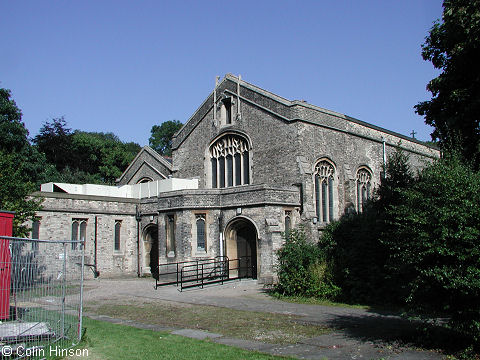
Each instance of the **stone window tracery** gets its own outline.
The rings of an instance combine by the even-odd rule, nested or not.
[[[356,185],[357,199],[357,212],[363,212],[366,202],[370,199],[371,195],[371,188],[372,174],[367,168],[363,167],[357,171],[356,181],[357,187]]]
[[[316,165],[314,170],[315,186],[315,198],[317,219],[321,222],[329,222],[334,220],[334,180],[335,169],[332,163],[327,160],[321,160]]]
[[[75,241],[82,240],[80,241],[85,241],[86,237],[87,224],[87,220],[85,219],[73,219],[72,222],[72,240]],[[77,249],[77,247],[81,248],[81,245],[77,245],[79,244],[75,242],[72,242],[71,246],[73,251]]]
[[[211,180],[212,188],[221,188],[235,186],[250,184],[249,156],[250,146],[248,140],[241,136],[236,134],[227,134],[214,142],[210,147],[211,169]]]

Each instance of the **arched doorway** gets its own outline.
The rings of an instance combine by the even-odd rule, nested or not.
[[[148,226],[144,229],[143,244],[143,273],[151,273],[153,277],[157,277],[158,271],[159,258],[158,245],[158,229],[156,223],[154,226],[153,224]]]
[[[225,230],[225,238],[226,256],[231,260],[238,259],[234,261],[230,261],[230,277],[246,277],[257,278],[257,249],[258,237],[256,227],[249,219],[243,217],[239,217],[232,220],[227,226]]]

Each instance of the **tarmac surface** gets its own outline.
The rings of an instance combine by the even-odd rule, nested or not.
[[[327,334],[307,339],[295,344],[281,345],[233,338],[197,329],[179,329],[142,323],[86,313],[85,315],[95,319],[159,331],[168,331],[174,334],[199,339],[208,339],[218,343],[271,354],[290,356],[303,359],[327,359],[332,360],[357,359],[414,360],[445,359],[443,355],[432,350],[418,350],[414,347],[398,342],[399,338],[406,333],[414,331],[414,325],[396,315],[363,309],[291,303],[271,298],[256,280],[231,281],[220,285],[211,285],[202,289],[198,288],[181,291],[172,285],[154,289],[154,281],[150,278],[118,279],[98,279],[85,281],[84,302],[106,302],[117,300],[146,300],[150,302],[155,300],[198,305],[208,305],[247,311],[255,311],[294,315],[300,318],[303,322],[329,327],[335,330]]]

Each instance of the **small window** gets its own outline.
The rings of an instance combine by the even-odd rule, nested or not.
[[[39,239],[39,235],[40,221],[38,220],[34,220],[32,224],[32,234],[31,238],[34,239]],[[34,251],[38,251],[38,242],[32,242],[32,250]]]
[[[87,225],[87,221],[84,219],[73,219],[72,222],[72,241],[79,241],[77,240],[85,241],[86,239]],[[76,250],[79,246],[81,248],[77,242],[72,242],[72,250]]]
[[[291,211],[285,211],[285,233],[286,235],[290,232],[291,228]]]
[[[120,251],[120,244],[121,236],[120,238],[121,232],[121,221],[117,221],[115,222],[114,239],[114,250],[116,251]]]
[[[202,251],[202,252],[206,251],[206,229],[205,214],[198,214],[200,215],[196,215],[196,219],[197,241],[197,251]]]
[[[372,175],[370,171],[366,167],[362,167],[357,171],[357,175],[356,180],[357,184],[356,188],[357,192],[357,212],[363,212],[366,204],[371,197],[371,187]]]
[[[168,257],[174,257],[175,255],[175,217],[172,213],[172,215],[167,215],[166,220],[166,234],[167,238],[166,245],[166,252]]]
[[[231,98],[226,98],[222,100],[223,105],[225,109],[225,124],[232,124],[232,103]]]

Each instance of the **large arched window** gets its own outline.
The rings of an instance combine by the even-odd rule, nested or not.
[[[250,145],[247,139],[240,135],[236,134],[227,134],[216,140],[210,147],[211,175],[211,182],[212,188],[220,188],[250,184],[250,162],[249,157],[250,149]]]
[[[361,167],[357,172],[356,180],[357,206],[357,212],[362,212],[366,203],[371,197],[371,187],[372,175],[370,171],[365,167]]]
[[[332,163],[327,160],[321,160],[316,165],[314,170],[315,186],[315,191],[316,213],[318,220],[325,223],[334,220],[334,179],[335,169]]]

